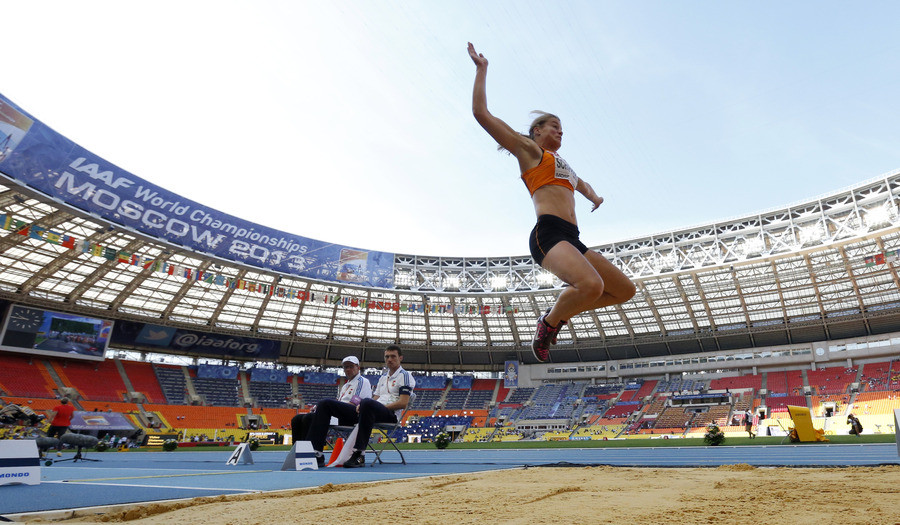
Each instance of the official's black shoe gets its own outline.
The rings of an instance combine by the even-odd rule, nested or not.
[[[343,468],[357,468],[365,466],[365,462],[364,451],[354,451],[348,460],[344,463]]]
[[[325,467],[325,458],[323,454],[321,453],[317,453],[316,457],[317,465],[318,468],[322,468]]]

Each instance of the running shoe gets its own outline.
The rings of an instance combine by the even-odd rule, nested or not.
[[[567,321],[564,320],[560,322],[560,323],[555,330],[552,337],[551,341],[551,345],[556,345],[557,343],[557,337],[559,332],[563,326],[567,324]],[[549,315],[549,314],[551,310],[549,307],[544,316]]]
[[[542,363],[549,361],[549,346],[555,343],[556,337],[563,323],[556,327],[551,327],[545,320],[549,312],[549,310],[541,316],[538,321],[535,335],[532,341],[532,350],[535,357]]]

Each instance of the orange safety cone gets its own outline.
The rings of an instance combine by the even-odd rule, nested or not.
[[[327,466],[331,466],[339,457],[343,447],[344,441],[342,437],[338,437],[335,443],[331,454]]]

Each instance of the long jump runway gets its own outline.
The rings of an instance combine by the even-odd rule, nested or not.
[[[18,520],[32,513],[233,494],[243,494],[320,486],[328,483],[337,484],[380,481],[491,470],[560,465],[601,465],[639,467],[710,467],[741,463],[762,467],[875,466],[900,463],[896,444],[830,445],[829,444],[769,446],[553,449],[509,449],[497,450],[475,449],[419,450],[403,451],[408,464],[382,464],[355,469],[330,468],[317,471],[280,471],[286,452],[257,451],[252,454],[254,464],[231,466],[225,464],[231,452],[141,452],[86,454],[87,458],[103,460],[99,462],[64,462],[42,467],[42,484],[34,486],[18,485],[0,486],[0,518]],[[386,461],[399,460],[397,453],[384,452]]]

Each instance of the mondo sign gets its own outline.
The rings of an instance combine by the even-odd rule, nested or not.
[[[199,204],[148,182],[104,160],[59,134],[32,117],[0,95],[0,173],[17,182],[83,211],[151,236],[200,252],[289,275],[385,288],[393,288],[393,254],[347,247],[295,235],[262,226]]]

